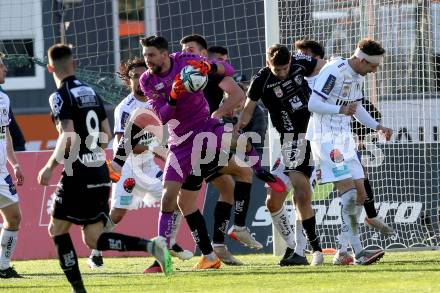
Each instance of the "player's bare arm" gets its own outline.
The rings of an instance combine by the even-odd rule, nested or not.
[[[238,131],[239,130],[243,128],[249,123],[252,118],[254,111],[257,105],[257,102],[254,101],[249,98],[247,98],[245,105],[239,119],[239,121],[236,125]]]
[[[245,93],[238,85],[233,79],[232,77],[227,76],[219,83],[219,87],[228,95],[228,98],[224,99],[222,106],[214,112],[210,115],[214,118],[220,118],[226,114],[231,112],[246,99]]]
[[[59,164],[63,159],[66,153],[67,155],[71,149],[71,146],[75,146],[76,139],[76,135],[68,135],[71,134],[75,134],[74,129],[73,120],[68,119],[59,121],[57,124],[57,129],[59,133],[55,149],[46,164],[39,172],[37,179],[39,184],[47,186],[52,176],[53,171]]]
[[[15,177],[16,177],[17,181],[17,185],[19,186],[23,185],[24,181],[24,177],[20,166],[15,154],[13,147],[12,138],[10,134],[9,127],[7,127],[6,135],[7,141],[6,145],[8,162],[9,162],[13,169]]]
[[[106,149],[108,145],[108,144],[112,137],[112,133],[110,129],[110,125],[109,124],[108,119],[106,119],[100,122],[101,126],[100,124],[102,132],[105,134],[106,138],[106,140],[104,137],[104,139],[100,141],[100,146],[101,144],[102,149]]]

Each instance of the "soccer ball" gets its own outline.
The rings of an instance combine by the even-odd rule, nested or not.
[[[180,73],[180,77],[186,90],[193,93],[197,92],[204,89],[207,84],[208,80],[208,76],[203,76],[199,71],[192,66],[188,65],[183,68],[182,69]]]

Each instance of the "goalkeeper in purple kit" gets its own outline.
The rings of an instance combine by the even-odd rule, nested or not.
[[[141,40],[144,58],[149,69],[140,77],[140,86],[163,124],[168,124],[169,137],[168,142],[169,150],[164,171],[164,188],[161,203],[161,210],[158,227],[159,234],[168,238],[171,233],[172,214],[178,197],[178,204],[192,232],[193,237],[202,252],[203,256],[200,262],[195,268],[199,269],[220,268],[220,261],[213,251],[203,216],[195,205],[196,198],[204,177],[208,176],[214,172],[219,172],[224,174],[239,175],[243,168],[239,166],[235,157],[227,150],[222,150],[222,138],[225,132],[224,125],[218,120],[210,117],[209,107],[202,91],[191,93],[187,92],[180,78],[180,72],[186,65],[191,65],[205,75],[212,73],[225,76],[230,76],[235,72],[229,63],[221,61],[209,62],[197,55],[179,52],[168,55],[168,43],[163,37],[152,36]],[[256,165],[253,167],[258,177],[280,189],[279,181],[261,168],[258,157],[252,147],[245,154],[258,158]],[[214,142],[208,140],[208,147],[203,147],[203,140],[197,141],[201,137],[215,137]],[[124,161],[119,158],[115,158],[114,163],[122,165]],[[205,162],[208,155],[214,153],[214,159]],[[225,158],[224,162],[218,162]]]

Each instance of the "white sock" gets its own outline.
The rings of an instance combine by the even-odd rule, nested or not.
[[[356,189],[350,189],[341,195],[341,210],[342,218],[343,222],[341,226],[341,233],[345,239],[349,239],[352,248],[355,254],[359,253],[362,249],[360,238],[358,231],[357,217],[356,210],[356,202],[357,194]]]
[[[176,242],[177,234],[181,225],[182,215],[180,211],[174,211],[173,216],[172,228],[171,232],[171,236],[170,240],[171,248]]]
[[[16,246],[17,236],[18,231],[11,231],[3,228],[0,234],[0,269],[6,269],[10,267],[10,265],[11,257],[14,251]]]
[[[307,243],[307,240],[303,232],[302,220],[297,219],[296,221],[295,230],[295,240],[296,244],[295,249],[295,253],[301,256],[305,256],[305,251]]]
[[[292,228],[290,222],[289,216],[284,206],[280,209],[280,210],[274,213],[271,213],[272,220],[275,228],[279,233],[286,243],[289,248],[294,249],[295,249],[295,242],[294,233]]]
[[[337,240],[339,245],[338,247],[338,251],[342,253],[347,253],[347,251],[349,243],[349,239],[347,239],[345,234],[342,233],[337,236]]]

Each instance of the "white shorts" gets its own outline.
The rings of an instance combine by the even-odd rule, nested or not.
[[[116,183],[112,184],[112,188],[111,207],[132,210],[139,209],[144,205],[149,206],[161,200],[163,187],[162,184],[162,178],[163,172],[159,166],[150,158],[147,160],[142,160],[138,157],[135,159],[129,157],[121,170],[121,179]],[[127,186],[128,181],[134,181],[134,186]]]
[[[339,181],[350,178],[354,180],[361,179],[365,177],[363,169],[356,152],[356,147],[353,139],[350,137],[345,140],[345,143],[337,144],[331,141],[325,142],[311,141],[311,147],[316,169],[316,177],[319,184]]]
[[[7,173],[1,173],[0,176],[0,209],[6,207],[19,201],[15,186],[12,180],[12,177]]]

